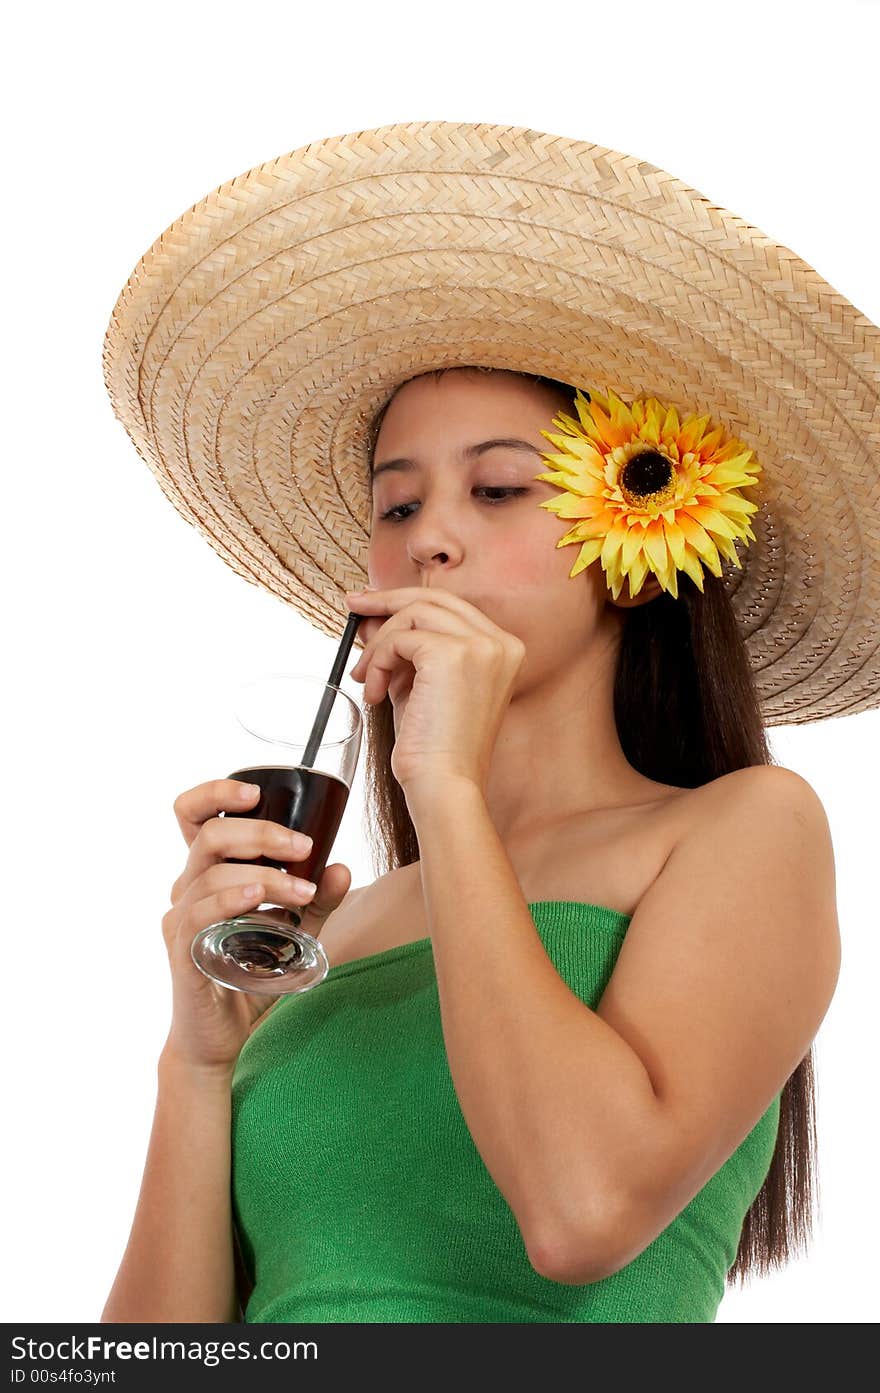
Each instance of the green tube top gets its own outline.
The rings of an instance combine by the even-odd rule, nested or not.
[[[591,1285],[571,1286],[540,1276],[531,1266],[514,1215],[481,1159],[460,1109],[445,1053],[431,939],[424,939],[333,967],[319,987],[282,999],[242,1047],[232,1081],[232,1205],[242,1254],[254,1287],[244,1314],[245,1322],[477,1322],[712,1322],[725,1291],[724,1276],[735,1259],[742,1222],[769,1169],[778,1130],[779,1096],[721,1168],[646,1249],[620,1271]],[[544,901],[528,905],[546,952],[570,989],[595,1010],[612,971],[631,917],[606,907],[573,901]]]

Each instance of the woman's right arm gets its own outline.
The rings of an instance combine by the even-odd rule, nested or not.
[[[304,889],[294,873],[311,849],[311,840],[256,816],[258,789],[248,795],[238,781],[218,780],[190,789],[173,805],[189,851],[186,868],[171,890],[172,906],[163,918],[162,928],[172,974],[173,1019],[158,1065],[157,1094],[152,1130],[136,1212],[124,1256],[101,1316],[102,1322],[235,1322],[239,1320],[231,1197],[231,1146],[232,1080],[238,1055],[249,1034],[277,998],[224,988],[206,977],[194,964],[190,950],[194,935],[212,923],[257,907],[266,900],[298,909],[304,929],[316,938],[350,889],[351,871],[339,862],[320,872],[316,892]],[[291,874],[266,863],[283,859]],[[245,884],[260,881],[255,890]]]
[[[235,1279],[231,1202],[231,1070],[201,1069],[181,1059],[166,1047],[159,1059],[157,1098],[149,1147],[137,1207],[125,1253],[101,1317],[102,1322],[139,1323],[170,1322],[237,1323],[241,1318]]]

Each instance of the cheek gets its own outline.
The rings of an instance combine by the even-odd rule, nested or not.
[[[548,645],[552,648],[560,635],[588,637],[601,616],[606,594],[604,575],[598,560],[574,577],[570,573],[580,553],[580,543],[557,547],[557,543],[572,523],[547,514],[548,526],[543,515],[537,524],[518,533],[518,545],[511,554],[506,547],[498,553],[497,594],[502,595],[507,628],[530,640],[529,647],[537,651]]]
[[[562,532],[557,529],[548,529],[533,521],[500,540],[498,547],[493,550],[493,578],[497,577],[500,586],[510,590],[528,592],[543,591],[552,592],[567,576],[573,562],[569,554],[573,549],[557,548],[555,544]]]
[[[407,563],[406,554],[388,533],[388,529],[383,529],[381,537],[371,536],[367,552],[367,563],[368,581],[379,588],[391,588],[400,583],[401,570]]]

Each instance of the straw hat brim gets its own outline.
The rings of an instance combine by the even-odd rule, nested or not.
[[[364,584],[370,527],[369,428],[399,383],[435,367],[473,363],[540,374],[626,400],[650,394],[688,414],[708,415],[753,449],[763,472],[747,496],[761,506],[750,520],[756,539],[722,570],[752,666],[766,725],[799,723],[880,707],[880,330],[797,255],[649,162],[590,143],[518,127],[433,121],[396,124],[320,140],[246,172],[207,195],[173,223],[138,261],[113,310],[103,346],[104,378],[115,412],[170,501],[239,575],[286,600],[323,632],[338,638],[349,613],[342,592]]]

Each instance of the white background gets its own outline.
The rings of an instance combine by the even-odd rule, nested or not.
[[[223,181],[314,139],[407,119],[507,122],[596,142],[654,162],[796,251],[874,322],[879,322],[876,74],[880,8],[870,0],[823,3],[557,3],[550,8],[481,4],[295,6],[154,1],[150,4],[16,7],[4,83],[6,206],[4,481],[5,656],[4,941],[5,1090],[3,1320],[97,1321],[128,1237],[152,1120],[156,1061],[170,1022],[170,979],[159,925],[186,853],[171,807],[180,790],[228,772],[227,691],[238,676],[282,666],[325,674],[336,646],[283,604],[237,577],[168,503],[114,416],[101,379],[100,345],[115,300],[140,255],[172,221]],[[816,1040],[821,1213],[810,1251],[783,1271],[724,1297],[719,1322],[862,1322],[876,1319],[876,1181],[877,785],[880,712],[770,732],[775,759],[805,776],[823,800],[834,836],[844,960],[838,990]],[[362,833],[362,782],[357,781],[332,858],[350,865],[355,886],[373,879]]]

